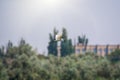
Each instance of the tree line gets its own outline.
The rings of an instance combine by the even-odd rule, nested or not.
[[[80,54],[77,56],[76,56],[73,54],[62,57],[58,60],[58,59],[56,56],[52,55],[44,56],[36,53],[36,51],[23,39],[22,38],[19,42],[19,43],[16,47],[10,40],[7,45],[8,46],[1,46],[0,51],[0,80],[120,80],[120,50],[118,49],[111,53],[112,54],[104,57],[100,56],[98,56],[93,53]]]

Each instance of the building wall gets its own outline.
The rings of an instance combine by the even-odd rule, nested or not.
[[[81,45],[82,44],[77,44],[75,48],[75,53],[78,54],[84,54],[86,52],[92,52],[98,54],[96,55],[104,56],[109,54],[115,50],[115,49],[119,48],[120,50],[120,45],[89,45],[86,47],[86,51],[85,48],[85,46]]]

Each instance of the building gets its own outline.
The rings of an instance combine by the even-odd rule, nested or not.
[[[83,44],[77,44],[75,47],[75,53],[78,54],[84,54],[86,52],[92,52],[98,55],[103,56],[107,55],[114,51],[116,49],[120,49],[120,45],[87,45],[85,49],[85,46],[81,45]]]

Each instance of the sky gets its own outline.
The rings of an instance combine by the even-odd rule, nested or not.
[[[0,0],[0,45],[6,45],[8,41],[9,40],[10,40],[16,45],[17,45],[20,39],[23,38],[35,48],[37,48],[39,53],[47,53],[47,48],[49,40],[49,33],[51,33],[52,32],[54,27],[56,27],[60,33],[63,27],[67,28],[68,33],[68,37],[77,42],[77,36],[85,34],[88,38],[89,40],[89,44],[120,44],[120,0]]]

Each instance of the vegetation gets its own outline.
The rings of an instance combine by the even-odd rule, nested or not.
[[[69,55],[65,57],[61,57],[59,60],[56,56],[50,55],[46,57],[41,55],[36,54],[35,50],[33,50],[31,46],[22,39],[21,40],[18,46],[14,46],[11,41],[9,41],[7,47],[2,46],[0,49],[0,80],[120,80],[120,63],[119,58],[116,63],[113,64],[111,57],[115,55],[112,54],[120,55],[120,50],[117,50],[110,55],[106,57],[97,56],[96,54],[92,53],[87,53],[83,55],[80,55],[76,56],[73,54]]]
[[[63,42],[62,40],[60,44],[61,50],[61,55],[62,57],[65,56],[72,54],[74,52],[74,48],[72,44],[72,40],[67,38],[69,37],[68,36],[67,31],[64,27],[62,30],[62,36]],[[58,33],[58,29],[57,31],[56,28],[54,28],[53,33],[52,35],[50,32],[49,37],[48,53],[56,56],[57,56],[57,48],[58,44],[57,46],[57,40],[56,42],[55,37]]]
[[[62,31],[63,41],[61,43],[61,56],[66,56],[72,54],[74,52],[74,48],[72,44],[72,40],[70,39],[68,39],[67,31],[64,27]]]
[[[86,35],[82,35],[84,36],[78,36],[78,44],[82,44],[84,47],[85,52],[86,50],[86,48],[88,44],[88,38],[86,38]]]
[[[110,54],[112,55],[108,55],[108,57],[111,61],[111,62],[115,63],[113,62],[119,62],[120,58],[120,50],[118,49],[115,50],[115,51]]]
[[[54,28],[53,33],[54,34],[50,33],[49,35],[49,39],[48,52],[50,54],[57,56],[57,42],[55,41],[55,37],[58,33],[59,32],[55,29],[57,28]]]
[[[59,46],[61,47],[61,57],[66,57],[64,56],[70,55],[75,52],[74,47],[72,43],[72,39],[70,39],[68,38],[68,34],[66,28],[63,28],[62,31],[62,38],[61,42]],[[53,55],[56,56],[57,56],[57,50],[58,44],[56,40],[55,39],[55,38],[59,31],[55,28],[53,29],[53,33],[50,33],[49,36],[48,50],[48,53]],[[88,44],[88,37],[87,39],[86,35],[81,35],[83,36],[78,36],[78,44],[82,44],[84,46],[84,50],[85,52]]]

